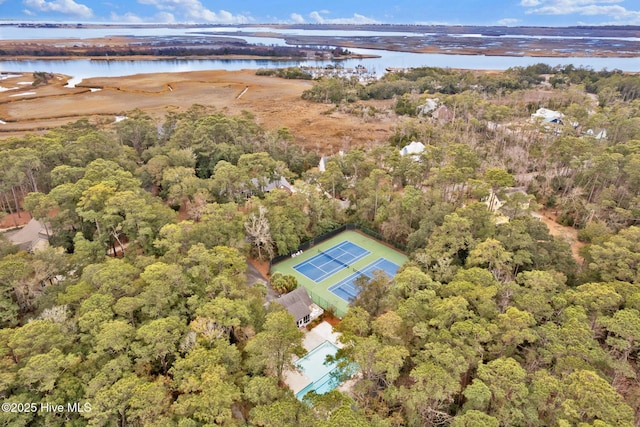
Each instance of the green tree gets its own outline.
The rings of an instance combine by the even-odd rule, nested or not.
[[[179,344],[186,330],[186,326],[179,317],[173,316],[154,320],[142,326],[137,330],[136,335],[137,341],[132,344],[133,351],[137,355],[140,362],[146,363],[160,362],[161,372],[166,375],[170,364],[176,353]]]
[[[452,420],[451,425],[453,427],[498,427],[500,424],[499,420],[483,412],[475,410],[470,410],[461,415],[457,416]]]
[[[173,378],[173,388],[180,394],[173,405],[173,410],[182,417],[210,424],[225,424],[230,422],[233,417],[231,406],[241,398],[240,389],[234,384],[225,367],[221,365],[215,351],[201,348],[195,348],[190,351],[185,358],[177,361],[171,371]]]
[[[115,419],[121,426],[136,422],[141,423],[145,422],[153,424],[156,418],[166,407],[168,402],[167,389],[160,383],[152,383],[132,373],[125,373],[122,377],[112,382],[107,382],[104,386],[99,388],[92,397],[91,402],[92,407],[91,411],[84,413],[84,417],[89,419],[90,425],[107,425]]]
[[[493,168],[486,171],[485,175],[485,179],[491,186],[492,192],[497,196],[499,191],[501,188],[510,187],[514,185],[515,181],[512,175],[503,169],[497,168]],[[490,210],[494,210],[495,206],[495,197],[490,199],[491,203],[489,207]]]
[[[273,289],[280,294],[284,294],[290,292],[294,290],[298,287],[298,283],[296,277],[291,275],[283,275],[277,272],[272,275],[270,279],[270,283]]]
[[[139,157],[144,150],[158,143],[158,133],[155,126],[150,117],[140,110],[137,109],[127,114],[127,118],[119,122],[115,125],[116,131],[121,144],[127,145],[133,148]]]
[[[54,390],[57,381],[64,371],[71,369],[80,362],[80,356],[72,354],[65,355],[58,348],[54,348],[47,353],[34,355],[30,358],[23,368],[18,371],[18,377],[23,385],[42,393],[48,393]]]
[[[590,423],[599,420],[608,425],[633,426],[634,416],[633,410],[626,404],[621,396],[602,378],[594,372],[585,370],[577,370],[567,376],[564,382],[566,399],[563,405],[565,416],[574,423]]]
[[[345,188],[346,180],[338,161],[334,159],[327,160],[325,171],[318,177],[318,181],[325,191],[330,192],[333,198],[341,194],[342,190]]]
[[[212,177],[210,179],[213,192],[217,199],[233,202],[240,202],[243,196],[243,192],[249,188],[249,179],[246,171],[242,170],[238,167],[224,160],[217,163],[214,169]]]
[[[292,316],[284,310],[268,313],[263,331],[260,332],[247,343],[246,349],[249,355],[249,364],[259,371],[265,370],[268,374],[273,375],[281,382],[284,370],[293,368],[294,366],[291,360],[291,355],[296,355],[301,356],[304,352],[302,345],[302,340],[304,336],[303,332],[298,329]]]
[[[613,236],[602,244],[594,244],[589,249],[590,256],[592,260],[588,268],[604,281],[610,281],[619,280],[634,283],[640,283],[640,227],[633,226],[619,232],[617,235]]]
[[[389,290],[391,285],[391,281],[384,271],[375,270],[372,278],[362,275],[355,280],[355,285],[357,293],[356,297],[350,303],[356,307],[360,307],[365,310],[374,318],[383,313],[388,308],[389,300],[388,302]]]
[[[311,417],[309,407],[301,402],[292,395],[287,395],[285,397],[268,404],[259,405],[250,410],[250,420],[253,425],[264,427],[310,427],[316,425]]]
[[[144,272],[140,273],[140,278],[147,284],[139,296],[146,302],[141,311],[149,318],[154,319],[159,318],[170,313],[183,314],[183,308],[185,303],[184,299],[192,294],[189,290],[190,284],[188,279],[185,275],[180,267],[174,264],[168,264],[160,262],[156,262],[146,267]]]
[[[466,262],[468,266],[479,266],[486,267],[492,273],[496,280],[501,281],[507,281],[511,279],[511,273],[510,262],[513,260],[511,255],[497,239],[487,239],[479,244],[470,252]]]
[[[527,421],[531,421],[530,414],[527,407],[528,403],[529,392],[525,382],[526,376],[526,372],[513,358],[500,358],[486,364],[481,364],[478,368],[478,379],[482,381],[487,386],[491,393],[491,397],[487,408],[489,415],[495,416],[499,420],[502,425],[524,425]]]
[[[466,370],[466,364],[464,358],[456,351],[446,345],[434,344],[426,347],[420,357],[423,361],[411,371],[410,376],[413,383],[410,387],[402,387],[400,397],[406,413],[405,417],[410,421],[411,425],[431,425],[441,422],[448,421],[450,417],[447,410],[461,392],[460,377]]]

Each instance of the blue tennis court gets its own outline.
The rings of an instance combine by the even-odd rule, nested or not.
[[[330,276],[341,269],[346,268],[352,263],[371,253],[369,251],[349,241],[344,241],[327,250],[318,254],[311,258],[294,266],[295,270],[317,283]]]
[[[358,278],[363,275],[373,279],[373,272],[377,270],[383,270],[391,279],[395,276],[400,266],[384,258],[379,258],[379,259],[368,265],[363,269],[354,273],[335,285],[331,286],[328,290],[348,302],[350,302],[357,296],[359,291],[355,283]]]

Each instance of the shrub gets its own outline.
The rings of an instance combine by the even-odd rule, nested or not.
[[[298,281],[294,276],[290,275],[284,275],[276,271],[271,277],[270,283],[272,287],[276,292],[280,294],[284,294],[290,292],[294,290],[298,287]]]

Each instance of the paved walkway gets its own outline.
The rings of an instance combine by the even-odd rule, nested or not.
[[[312,350],[326,341],[329,341],[339,347],[343,346],[338,342],[339,333],[333,332],[333,328],[328,322],[324,321],[318,325],[310,331],[306,332],[305,337],[303,341],[303,347],[308,351]]]

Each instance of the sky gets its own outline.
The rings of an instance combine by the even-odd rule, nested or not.
[[[19,21],[138,23],[201,23],[224,24],[293,23],[375,23],[388,24],[395,23],[418,24],[537,26],[611,25],[640,25],[640,0],[454,0],[450,2],[434,0],[324,0],[320,1],[276,0],[133,0],[125,1],[93,0],[0,0],[0,21],[12,20]]]

